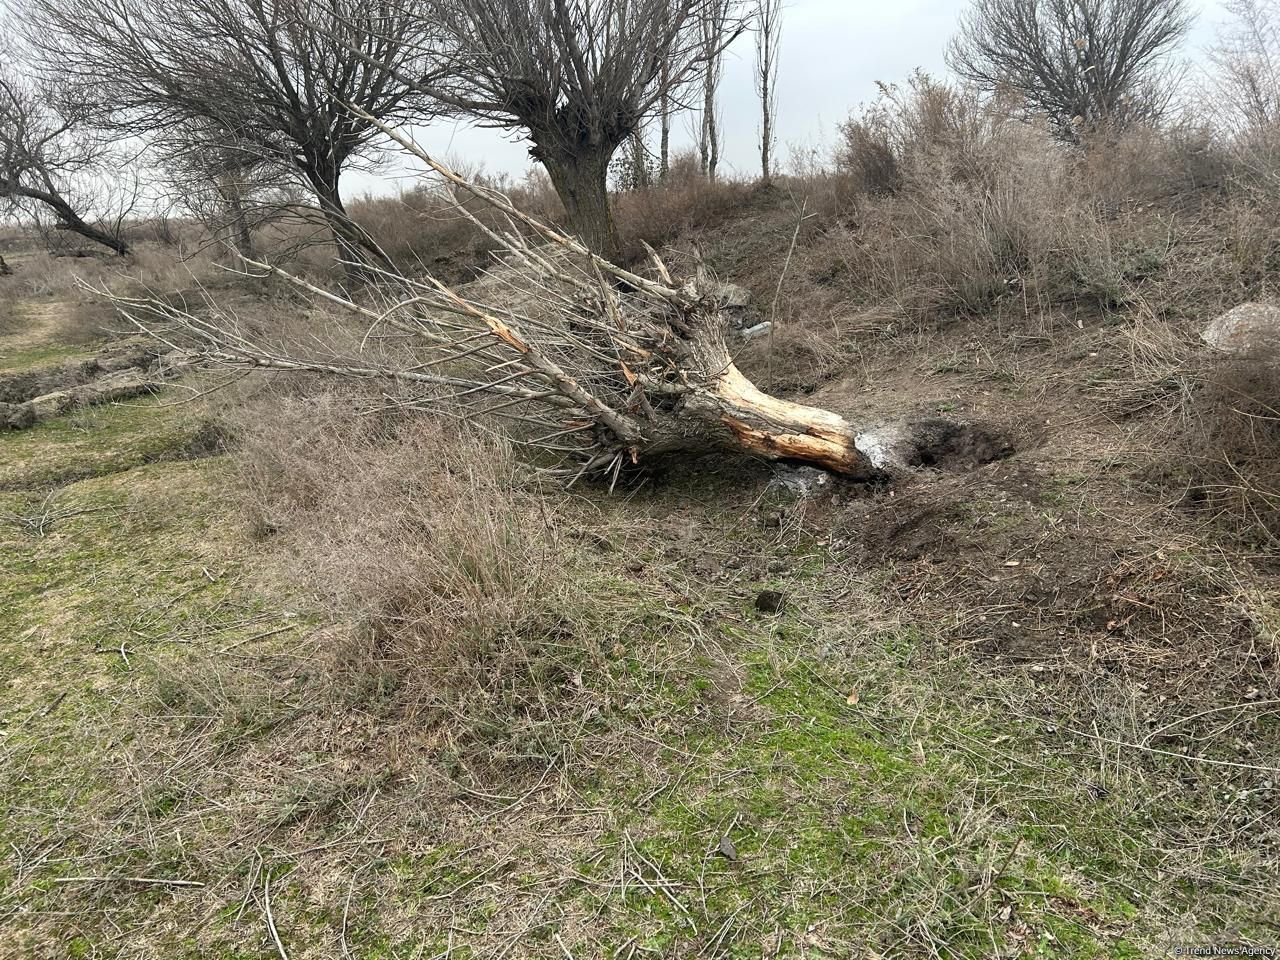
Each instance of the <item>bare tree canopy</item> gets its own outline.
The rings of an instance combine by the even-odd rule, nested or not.
[[[32,212],[43,209],[53,214],[56,228],[69,231],[123,254],[129,251],[120,229],[124,213],[132,206],[133,192],[123,206],[112,202],[111,187],[96,176],[102,169],[109,154],[109,145],[91,128],[86,109],[53,84],[19,77],[12,53],[0,48],[4,62],[0,67],[0,210],[6,205]]]
[[[185,127],[169,132],[162,146],[161,162],[171,202],[179,209],[204,224],[218,242],[245,257],[255,256],[253,229],[260,222],[271,218],[283,206],[295,206],[287,203],[288,194],[299,192],[279,163],[235,142],[227,133],[200,121],[195,121]]]
[[[1159,119],[1175,93],[1169,58],[1189,30],[1193,17],[1185,0],[975,0],[948,52],[948,63],[960,76],[990,90],[1008,87],[1020,94],[1034,111],[1045,114],[1061,137],[1074,140],[1081,132]]]
[[[1220,95],[1214,98],[1215,118],[1236,133],[1255,134],[1280,122],[1280,9],[1275,0],[1227,0],[1225,6],[1232,19],[1221,32],[1209,54],[1218,71],[1213,80]]]
[[[613,154],[640,126],[666,94],[695,78],[710,49],[701,32],[704,12],[725,0],[431,0],[417,8],[439,33],[437,51],[439,73],[448,78],[425,87],[438,101],[485,124],[523,133],[531,142],[530,155],[545,166],[564,204],[571,226],[591,248],[611,257],[618,251],[618,235],[607,197],[607,171]],[[735,31],[710,48],[718,51]]]
[[[41,48],[49,64],[100,108],[116,129],[162,139],[201,128],[226,139],[216,146],[227,154],[245,153],[239,167],[268,163],[291,172],[313,193],[345,259],[384,263],[376,245],[347,218],[340,192],[341,173],[368,154],[377,129],[362,114],[394,123],[420,116],[422,103],[412,81],[422,80],[421,59],[429,23],[417,13],[397,10],[382,0],[190,0],[176,5],[150,0],[29,0],[32,42]]]

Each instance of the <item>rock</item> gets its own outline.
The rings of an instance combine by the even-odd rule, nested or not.
[[[12,403],[0,402],[0,427],[11,429],[25,429],[35,424],[35,414],[29,403]]]
[[[1201,338],[1211,347],[1226,352],[1240,354],[1265,346],[1280,346],[1280,304],[1261,302],[1246,302],[1227,311],[1216,318],[1202,331]]]
[[[722,856],[731,861],[738,861],[738,854],[735,846],[730,837],[726,834],[721,838],[717,852]]]
[[[999,428],[978,423],[965,423],[938,417],[928,417],[923,419],[887,424],[860,433],[855,439],[855,444],[878,470],[893,471],[919,468],[968,469],[1008,457],[1016,451],[1012,442]]]
[[[742,338],[747,340],[754,339],[767,335],[771,330],[773,325],[771,321],[765,321],[743,329],[738,332]]]
[[[8,276],[12,274],[12,270],[5,262],[2,256],[0,256],[0,276]]]
[[[855,439],[855,444],[877,469],[901,468],[905,467],[908,436],[904,424],[888,424],[859,434]]]
[[[792,466],[783,464],[775,467],[774,476],[769,485],[772,489],[785,491],[799,499],[810,499],[825,491],[831,484],[831,474],[821,469],[809,466]]]
[[[785,605],[785,596],[780,591],[772,590],[763,590],[756,596],[755,603],[756,609],[763,613],[774,614],[780,613]]]
[[[729,310],[740,310],[748,308],[751,303],[751,294],[747,289],[739,285],[730,283],[721,283],[713,290],[713,294],[719,302],[722,309]]]
[[[33,412],[35,421],[39,422],[53,418],[61,415],[75,405],[75,398],[70,391],[56,391],[31,399],[27,404]]]
[[[730,327],[741,336],[747,337],[746,330],[756,330],[755,336],[759,336],[768,330],[760,330],[760,311],[753,305],[750,291],[738,285],[729,283],[718,283],[711,288],[711,294],[716,300],[720,310],[727,320]]]

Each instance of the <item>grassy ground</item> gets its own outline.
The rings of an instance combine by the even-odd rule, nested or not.
[[[1126,353],[1110,328],[1072,324],[1034,352],[1014,338],[975,359],[964,330],[866,348],[858,380],[828,379],[816,399],[860,417],[909,408],[998,421],[1018,447],[1011,458],[878,491],[836,484],[812,501],[776,489],[769,469],[691,463],[622,493],[535,491],[547,519],[538,539],[558,577],[468,656],[466,680],[414,685],[370,630],[326,613],[293,540],[244,515],[243,468],[220,444],[209,403],[174,389],[146,402],[98,408],[0,438],[0,804],[0,954],[38,957],[1130,957],[1213,943],[1274,944],[1280,931],[1276,871],[1275,577],[1260,559],[1229,553],[1201,521],[1176,515],[1137,485],[1143,425],[1097,416],[1090,383],[1123,373]],[[76,357],[52,321],[0,340],[0,372]],[[764,589],[785,595],[778,613],[756,609]],[[58,302],[40,294],[40,316],[57,318]]]

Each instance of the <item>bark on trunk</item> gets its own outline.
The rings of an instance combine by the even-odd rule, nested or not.
[[[227,199],[229,212],[231,217],[237,250],[241,255],[249,259],[256,259],[251,229],[245,208],[239,193],[233,189]]]
[[[571,230],[593,251],[605,259],[615,260],[620,250],[620,239],[609,201],[607,187],[608,166],[612,151],[598,150],[589,154],[568,158],[546,157],[544,164],[564,205]]]
[[[320,210],[331,232],[340,259],[354,265],[347,268],[354,279],[371,282],[377,278],[377,270],[366,270],[365,266],[385,270],[394,270],[394,266],[377,244],[365,231],[350,219],[341,198],[337,170],[306,170],[306,176],[316,196]]]
[[[660,158],[659,173],[661,182],[666,182],[670,169],[670,146],[671,112],[669,62],[664,57],[660,82],[663,91],[660,101]]]
[[[856,444],[858,432],[844,417],[827,410],[775,397],[759,389],[733,362],[724,338],[726,324],[717,307],[688,313],[681,379],[694,387],[670,404],[663,404],[661,394],[654,394],[654,415],[643,428],[648,441],[636,451],[642,457],[678,452],[705,452],[716,449],[748,454],[772,461],[786,460],[807,463],[847,477],[867,479],[880,476],[880,471]]]
[[[73,213],[69,212],[66,216],[61,214],[56,228],[75,233],[97,243],[107,247],[119,255],[127,255],[130,251],[129,245],[116,234],[96,227],[85,222]]]
[[[771,185],[771,162],[772,118],[769,100],[771,93],[767,79],[763,85],[762,100],[761,153],[762,177],[762,184],[766,186]]]

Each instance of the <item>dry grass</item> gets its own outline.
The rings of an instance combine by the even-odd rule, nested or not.
[[[454,282],[470,279],[490,264],[494,242],[457,210],[451,195],[430,185],[410,190],[394,197],[363,197],[350,204],[350,216],[373,237],[397,266],[411,274],[428,271],[447,281]],[[480,184],[507,193],[523,210],[554,223],[563,220],[563,208],[545,175],[532,175],[517,184],[504,177],[493,178],[464,168],[460,171]],[[506,223],[499,223],[490,206],[470,197],[465,202],[468,211],[491,227],[507,229]]]
[[[521,490],[511,449],[495,438],[466,432],[429,418],[359,413],[353,396],[323,393],[273,397],[271,414],[242,429],[244,480],[251,495],[253,528],[261,537],[278,530],[298,562],[289,571],[289,580],[312,594],[332,619],[352,625],[355,648],[345,660],[408,681],[412,697],[428,699],[467,681],[495,656],[495,647],[541,629],[543,616],[565,602],[566,570],[577,550],[553,526],[551,513],[536,490]]]
[[[1183,406],[1180,428],[1170,437],[1175,446],[1169,458],[1156,464],[1167,480],[1183,486],[1185,503],[1227,524],[1246,539],[1273,554],[1280,541],[1280,359],[1274,349],[1256,349],[1244,355],[1212,357],[1201,363],[1195,385]]]

